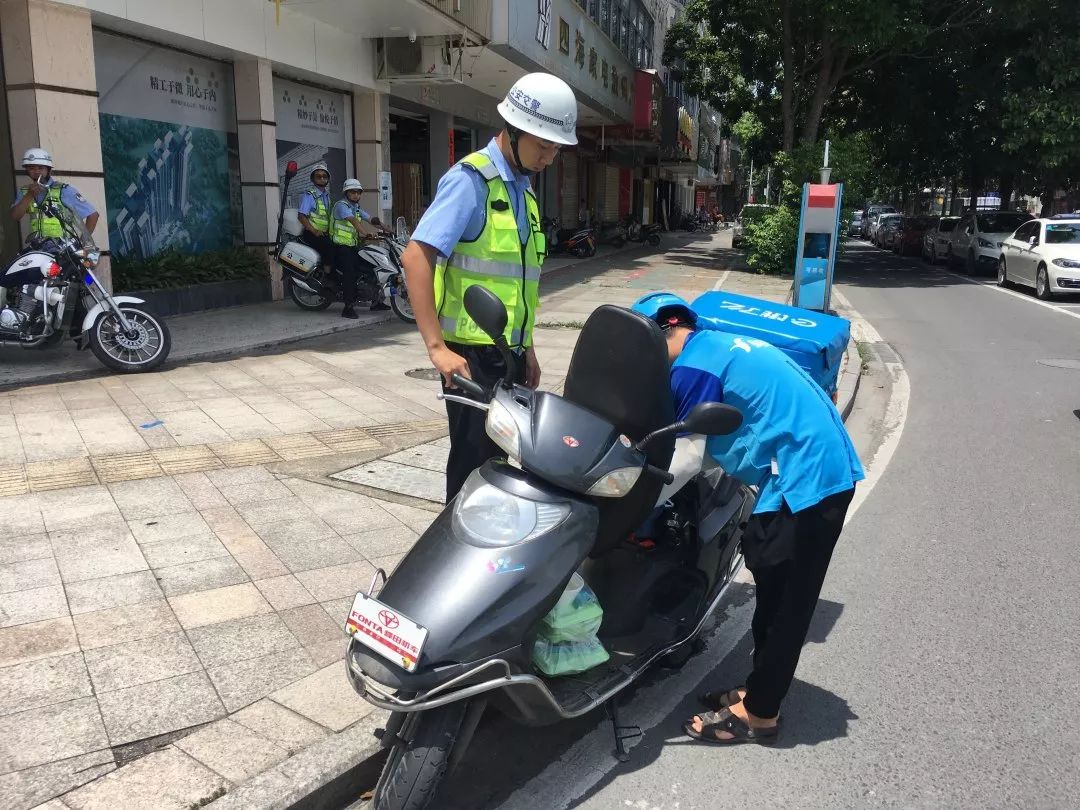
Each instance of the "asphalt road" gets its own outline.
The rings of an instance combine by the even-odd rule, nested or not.
[[[736,683],[746,672],[752,588],[735,591],[706,650],[678,673],[656,675],[628,699],[623,719],[645,730],[626,766],[611,758],[610,727],[599,714],[547,729],[521,729],[488,717],[438,804],[441,810],[460,808],[635,808],[665,810],[734,806],[797,807],[1073,807],[1080,795],[1080,696],[1080,532],[1074,495],[1080,486],[1080,328],[1067,303],[1056,311],[1037,304],[1029,294],[1007,295],[912,259],[898,259],[855,242],[839,272],[838,289],[881,335],[849,427],[876,480],[840,541],[793,690],[784,706],[784,734],[779,746],[724,749],[687,742],[679,727],[696,709],[693,696],[704,687]],[[888,438],[883,423],[907,416],[902,429]],[[906,370],[903,387],[887,370]]]

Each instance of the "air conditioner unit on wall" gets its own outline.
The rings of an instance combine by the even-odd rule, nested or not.
[[[462,82],[461,49],[452,47],[447,37],[422,37],[411,43],[408,38],[387,38],[382,41],[383,69],[381,77],[393,83],[428,83],[449,84]]]

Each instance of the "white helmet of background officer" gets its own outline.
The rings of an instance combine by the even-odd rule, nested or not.
[[[360,181],[354,178],[349,178],[344,181],[342,188],[343,193],[346,193],[350,191],[354,191],[363,192],[364,190]]]
[[[547,73],[529,73],[515,83],[497,109],[506,123],[512,137],[516,130],[533,135],[540,139],[563,145],[576,145],[577,103],[573,91],[567,83],[555,76]]]
[[[30,166],[45,166],[51,169],[54,165],[53,158],[47,150],[36,147],[27,150],[23,156],[21,164],[23,168]]]
[[[314,165],[309,174],[309,178],[313,183],[315,173],[321,171],[326,173],[328,178],[328,184],[332,176],[326,164],[322,162]]]

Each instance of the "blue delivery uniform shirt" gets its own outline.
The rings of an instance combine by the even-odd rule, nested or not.
[[[708,438],[706,447],[711,456],[729,474],[760,489],[754,514],[779,511],[784,502],[795,514],[835,494],[851,489],[866,476],[838,412],[824,392],[798,365],[778,349],[762,341],[710,329],[690,334],[670,373],[678,419],[683,419],[697,403],[720,400],[741,410],[745,421],[735,434]]]

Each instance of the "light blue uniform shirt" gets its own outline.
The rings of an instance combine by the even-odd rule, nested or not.
[[[298,208],[298,213],[309,217],[316,207],[316,197],[312,193],[312,189],[317,189],[318,187],[313,186],[301,196]],[[329,190],[324,190],[319,194],[328,212],[332,205],[330,198]]]
[[[452,167],[439,181],[435,197],[418,224],[411,238],[435,248],[442,256],[449,257],[458,241],[476,239],[484,228],[487,204],[487,184],[479,174],[459,163]],[[515,172],[503,155],[494,138],[481,151],[493,161],[507,187],[515,215],[522,244],[526,242],[530,233],[524,196],[530,185],[528,177]]]
[[[340,200],[334,205],[332,213],[333,219],[343,220],[355,215],[363,221],[370,221],[371,217],[364,209],[360,208],[359,204],[354,205],[346,200]]]
[[[61,202],[80,219],[84,220],[97,210],[82,196],[74,186],[67,184],[61,192]],[[13,205],[18,204],[25,195],[25,191],[20,189],[15,198]],[[43,202],[47,192],[43,192],[37,196],[36,202],[39,204]],[[51,187],[56,181],[52,177],[46,185]]]
[[[679,421],[699,402],[720,401],[738,408],[743,415],[742,427],[732,435],[709,437],[705,448],[725,471],[745,483],[760,487],[755,513],[779,511],[784,501],[793,513],[803,510],[830,496],[850,489],[866,476],[837,409],[818,384],[781,350],[762,341],[715,330],[692,332],[672,368],[671,381]]]

